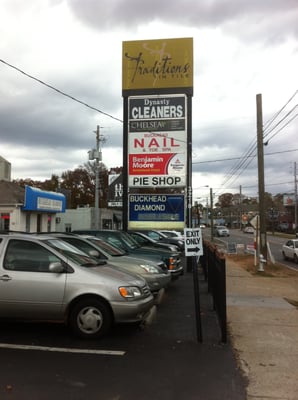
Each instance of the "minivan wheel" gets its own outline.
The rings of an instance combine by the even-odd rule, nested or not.
[[[89,338],[91,339],[98,338],[104,335],[110,330],[112,323],[112,316],[110,311],[107,305],[103,302],[97,299],[84,299],[75,304],[70,313],[69,318],[69,324],[74,334],[82,338]]]
[[[294,262],[297,263],[298,263],[298,258],[296,254],[294,254]]]

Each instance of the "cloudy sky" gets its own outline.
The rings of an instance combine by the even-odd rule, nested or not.
[[[104,164],[109,168],[122,166],[122,42],[131,40],[192,37],[194,41],[193,151],[193,198],[208,196],[207,184],[218,194],[225,192],[239,193],[240,184],[244,195],[257,196],[256,119],[256,94],[262,94],[264,133],[265,173],[266,191],[271,193],[294,192],[294,163],[298,161],[298,23],[298,0],[163,0],[26,0],[0,0],[0,155],[12,163],[12,179],[25,178],[44,180],[84,164],[88,159],[88,151],[95,146],[95,131],[98,124],[105,141],[102,148]],[[64,96],[61,92],[77,100]]]

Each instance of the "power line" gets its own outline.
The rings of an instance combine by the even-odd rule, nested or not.
[[[298,113],[296,113],[293,117],[282,126],[278,131],[271,135],[272,136],[268,139],[267,140],[264,144],[267,145],[269,141],[270,140],[283,130],[286,126],[290,124],[298,115]],[[293,109],[293,110],[298,107],[298,103]],[[291,114],[287,114],[287,116],[289,115]],[[280,122],[282,122],[281,120]]]
[[[0,58],[0,62],[19,72],[29,78],[36,81],[41,84],[72,100],[78,103],[83,105],[88,108],[93,110],[104,115],[117,121],[123,123],[123,121],[122,120],[107,113],[97,108],[92,106],[85,102],[80,100],[75,97],[70,95],[39,79],[29,74],[15,66],[7,62]]]
[[[209,160],[193,162],[192,164],[199,164],[210,163],[227,161],[238,160],[243,158],[241,157],[230,157],[232,158],[219,159],[213,160]],[[298,149],[292,149],[290,150],[280,151],[276,152],[266,153],[265,156],[269,156],[271,155],[287,153],[292,152],[298,151]],[[255,155],[251,155],[247,157],[255,157]]]
[[[257,145],[255,141],[253,141],[248,148],[248,149],[241,158],[238,158],[240,161],[234,165],[226,175],[225,174],[224,181],[222,187],[226,186],[228,183],[231,184],[231,180],[233,179],[232,183],[234,183],[237,178],[246,170],[256,156],[257,152]],[[267,132],[265,136],[267,136],[272,133],[271,137],[269,137],[266,143],[263,144],[268,144],[269,139],[270,140],[279,133],[298,116],[298,113],[296,114],[289,120],[285,123],[283,125],[277,132],[273,132],[282,122],[294,112],[298,105],[297,104],[272,128]],[[297,89],[294,93],[281,109],[275,114],[273,118],[269,121],[264,129],[263,136],[266,129],[268,130],[271,125],[275,120],[287,106],[294,98],[297,95],[298,91]]]
[[[274,127],[269,130],[270,131],[265,133],[267,134],[264,134],[266,130],[265,128],[263,132],[264,138],[266,137],[277,127],[298,107],[298,104],[296,104],[283,118],[278,121]]]
[[[298,91],[297,89],[285,104],[266,124],[264,124],[264,132],[268,129],[273,122],[286,107],[292,100],[296,95],[297,95]],[[266,125],[268,126],[265,126]]]

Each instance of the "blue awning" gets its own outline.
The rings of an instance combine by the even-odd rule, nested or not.
[[[61,212],[65,212],[66,200],[64,194],[60,193],[44,191],[40,189],[31,187],[29,186],[25,186],[25,203],[21,210],[28,211],[37,211],[51,213]]]

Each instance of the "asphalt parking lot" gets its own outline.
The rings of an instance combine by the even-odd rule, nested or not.
[[[65,327],[59,325],[37,324],[5,324],[1,322],[0,329],[1,384],[0,399],[22,400],[26,398],[42,400],[53,399],[100,399],[104,400],[119,399],[154,399],[173,400],[177,399],[242,400],[246,398],[245,392],[246,382],[237,366],[237,362],[230,343],[220,343],[221,334],[203,276],[199,274],[200,301],[202,336],[202,343],[198,342],[196,325],[193,288],[193,277],[191,273],[186,273],[167,289],[162,302],[158,307],[156,318],[151,324],[141,329],[135,326],[119,326],[113,329],[110,335],[98,341],[87,342],[73,338]]]

